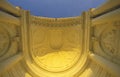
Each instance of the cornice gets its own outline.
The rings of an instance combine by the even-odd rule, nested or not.
[[[80,16],[76,17],[60,18],[51,18],[43,17],[31,16],[32,25],[33,24],[41,26],[40,25],[44,26],[42,25],[47,26],[70,26],[77,25],[81,24],[81,17]]]

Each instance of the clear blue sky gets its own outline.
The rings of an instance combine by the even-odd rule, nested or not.
[[[56,17],[54,18],[59,17],[57,18],[62,17],[69,17],[78,16],[84,11],[88,10],[90,8],[95,8],[99,6],[107,0],[8,0],[10,3],[16,6],[20,6],[24,9],[26,10],[30,10],[31,14],[34,15],[38,16],[51,17]]]

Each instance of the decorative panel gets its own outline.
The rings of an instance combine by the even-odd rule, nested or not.
[[[12,24],[8,23],[10,24],[6,23],[0,23],[0,61],[2,61],[14,55],[18,52],[19,52],[19,50],[18,46],[20,43],[19,35],[19,31],[18,26],[17,26],[13,24]]]
[[[4,55],[8,50],[10,45],[10,36],[8,31],[2,26],[0,26],[0,56]]]
[[[120,58],[120,17],[119,19],[120,14],[120,10],[119,9],[114,11],[113,11],[107,14],[101,16],[93,20],[93,28],[94,30],[92,39],[93,41],[93,51],[99,55],[100,55],[118,64],[120,64],[120,60],[119,62]]]

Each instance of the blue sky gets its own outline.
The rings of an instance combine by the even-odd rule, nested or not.
[[[31,14],[34,15],[38,16],[51,17],[57,18],[62,17],[69,17],[78,16],[84,11],[86,11],[90,8],[95,8],[99,6],[105,2],[107,0],[8,0],[10,3],[16,6],[21,6],[22,8],[26,10],[30,10]]]

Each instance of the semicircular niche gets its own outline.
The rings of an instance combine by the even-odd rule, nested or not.
[[[81,71],[82,68],[84,68],[84,63],[86,62],[87,54],[87,53],[82,51],[81,47],[82,39],[82,33],[81,26],[69,26],[63,27],[51,26],[53,27],[47,26],[37,25],[35,26],[31,25],[30,34],[30,49],[28,50],[31,50],[27,52],[26,61],[27,68],[29,72],[33,72],[31,74],[42,77],[54,77],[52,76],[62,77],[62,75],[67,75],[65,76],[69,77],[76,74]]]

